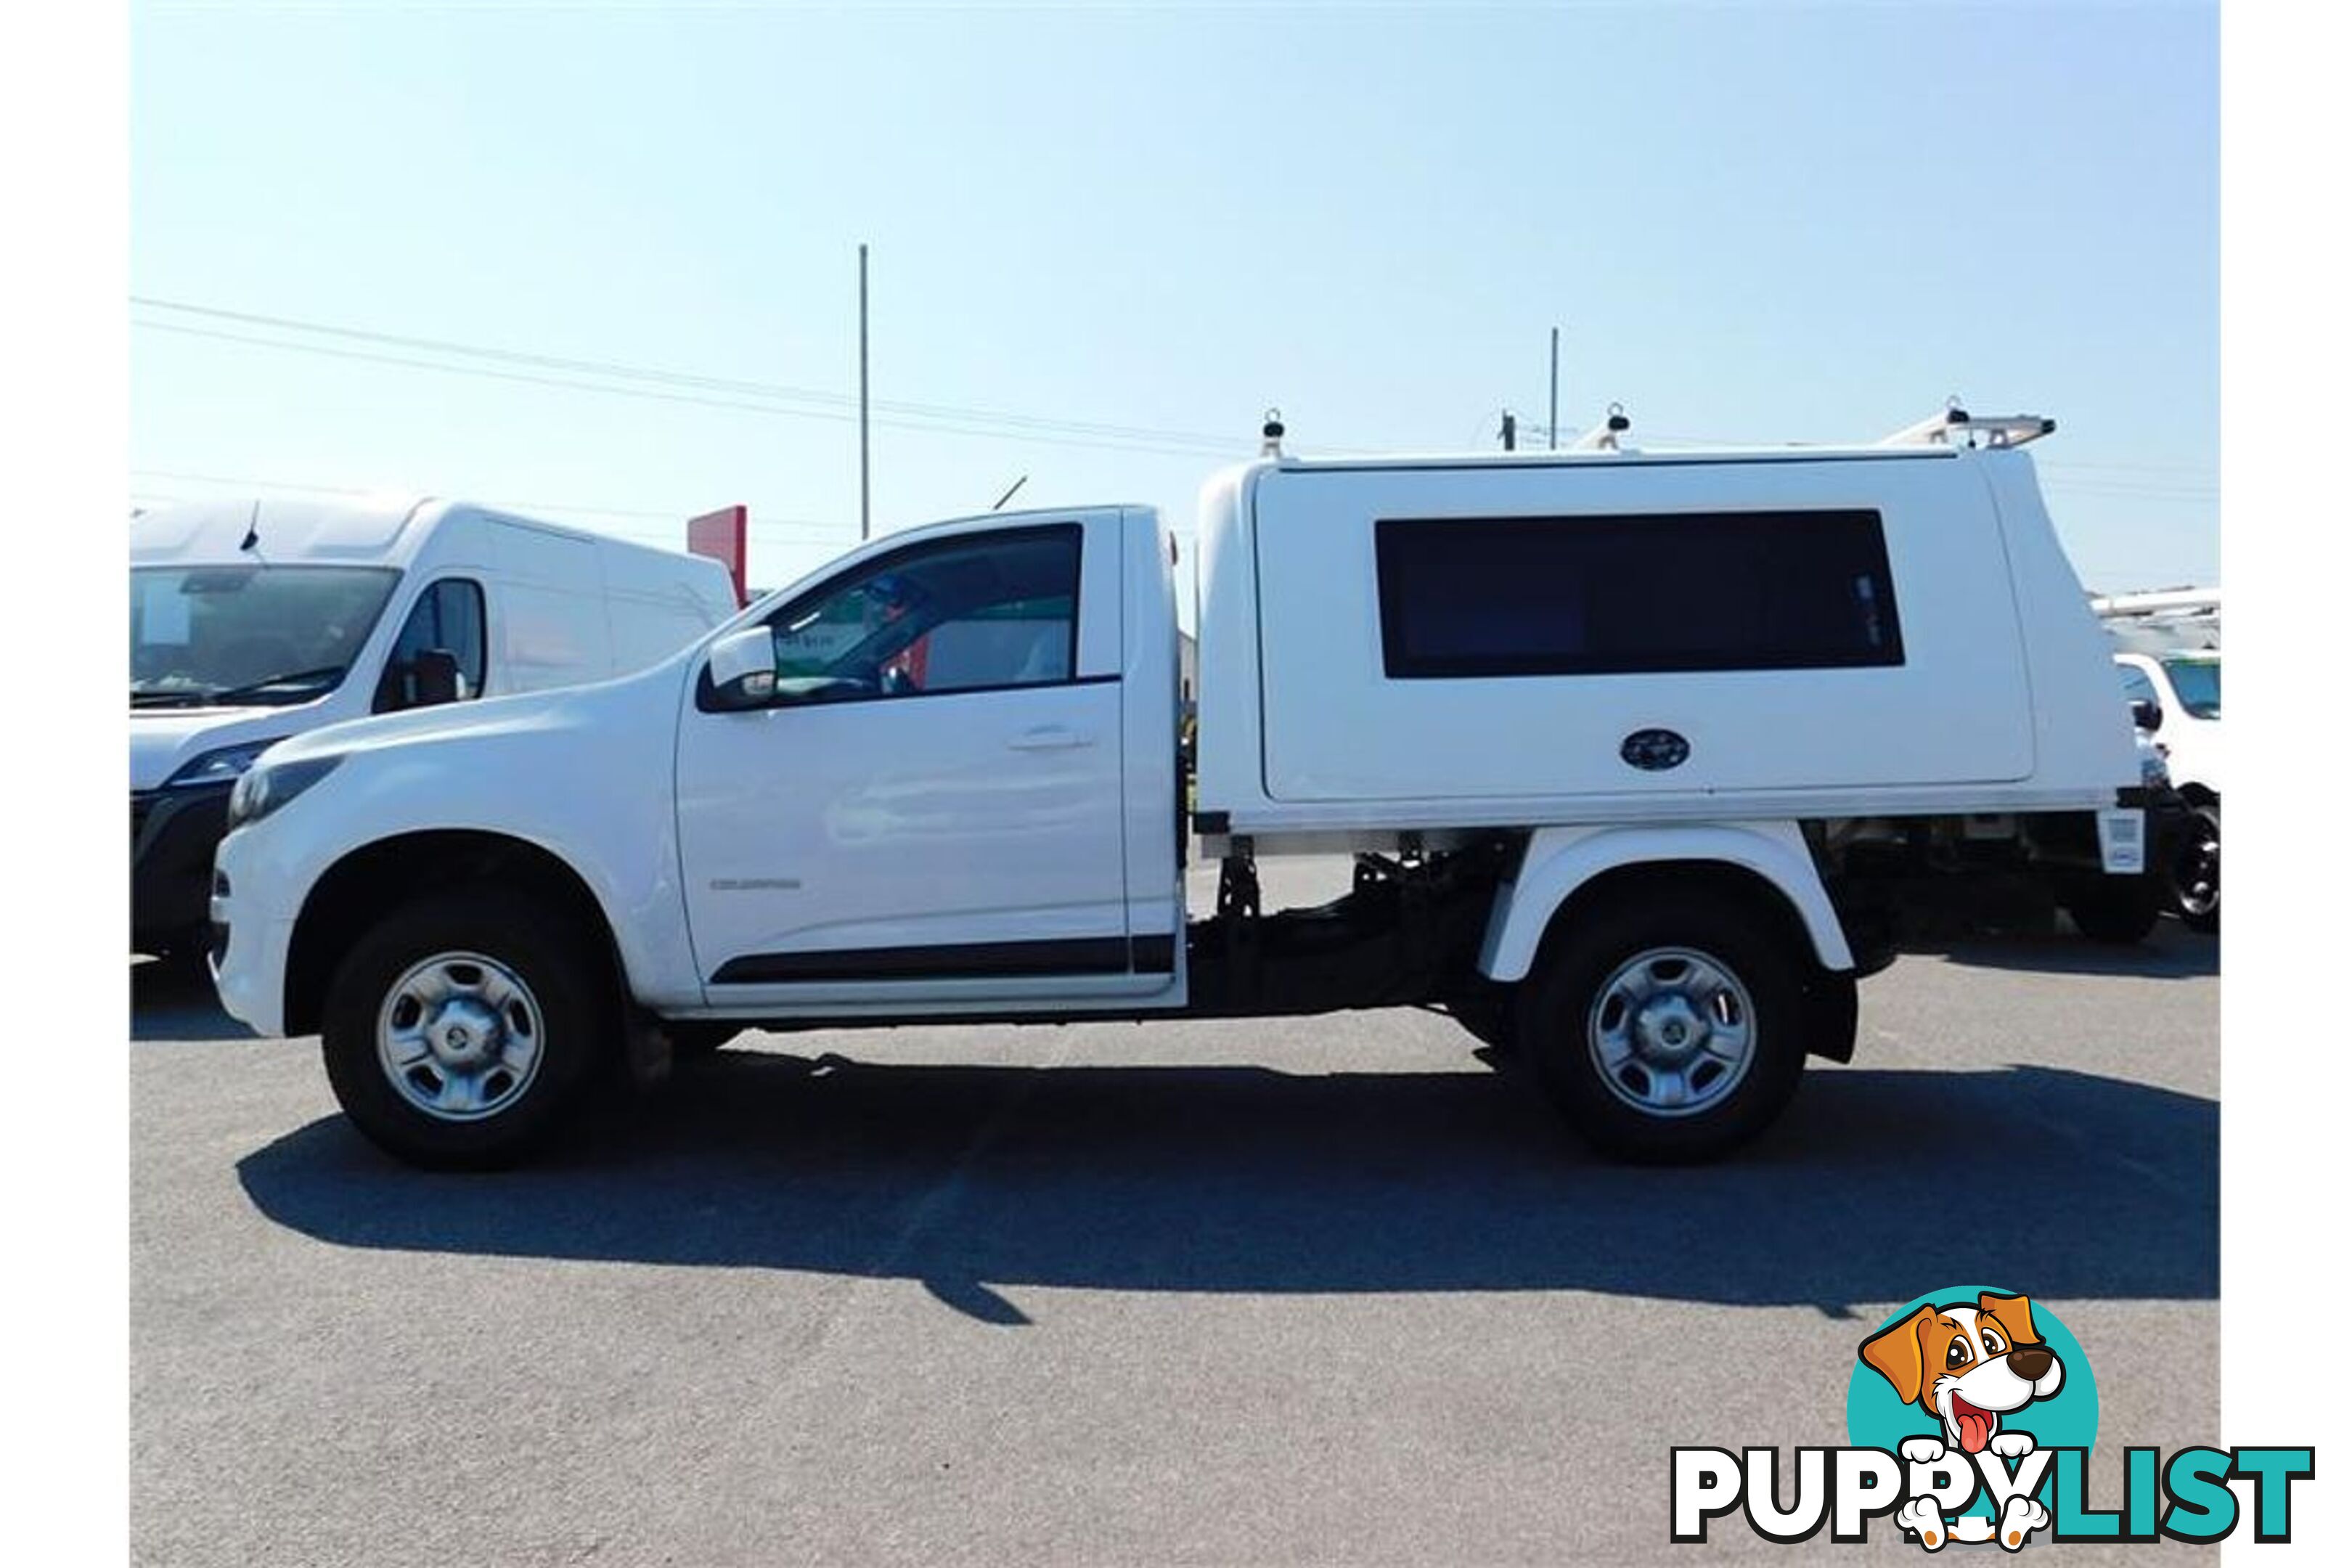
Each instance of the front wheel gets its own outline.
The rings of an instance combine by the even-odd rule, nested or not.
[[[429,1169],[478,1169],[510,1164],[539,1146],[562,1125],[600,1063],[613,1059],[619,1012],[590,934],[553,906],[497,889],[466,889],[428,897],[395,910],[356,943],[331,981],[323,1011],[322,1050],[330,1084],[347,1116],[365,1136],[395,1157]]]
[[[1522,994],[1518,1036],[1548,1095],[1577,1131],[1606,1154],[1641,1163],[1692,1162],[1717,1157],[1754,1136],[1779,1116],[1796,1089],[1806,1052],[1808,960],[1768,920],[1737,901],[1675,891],[1635,898],[1578,921],[1549,942]]]
[[[2218,805],[2194,807],[2184,842],[2173,859],[2172,880],[2175,911],[2187,927],[2203,933],[2218,932],[2221,917],[2221,825]]]

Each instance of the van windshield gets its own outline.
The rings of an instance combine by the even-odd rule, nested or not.
[[[2175,658],[2165,660],[2165,667],[2181,707],[2193,716],[2201,719],[2218,719],[2221,711],[2221,665],[2217,658]]]
[[[209,566],[134,568],[131,573],[131,704],[138,707],[293,703],[311,700],[338,686],[383,608],[399,574],[388,568],[236,564]]]

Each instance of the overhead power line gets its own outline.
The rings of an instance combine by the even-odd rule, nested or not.
[[[131,295],[129,301],[142,310],[272,331],[332,339],[337,342],[305,342],[173,321],[133,318],[133,325],[149,330],[283,352],[739,412],[849,423],[857,419],[855,395],[821,389],[402,333],[144,295]],[[1187,457],[1241,457],[1243,445],[1229,437],[1183,430],[1023,415],[972,406],[877,399],[875,424],[912,431]],[[2049,489],[2159,500],[2215,500],[2210,467],[2043,458]],[[1654,432],[1653,440],[1713,447],[1772,447],[1780,444]]]
[[[140,327],[263,347],[530,383],[649,397],[746,411],[848,421],[856,417],[856,397],[823,390],[600,360],[541,353],[133,295],[133,306],[184,316],[444,356],[479,363],[453,363],[196,326],[184,321],[133,318]],[[1183,455],[1234,453],[1239,444],[1232,437],[1178,430],[1021,415],[983,408],[877,399],[877,423],[906,428],[1070,445],[1113,447]],[[491,371],[490,364],[518,368]]]

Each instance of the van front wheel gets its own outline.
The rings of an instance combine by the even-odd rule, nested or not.
[[[1548,1095],[1579,1133],[1607,1155],[1642,1163],[1694,1162],[1716,1157],[1759,1133],[1780,1114],[1795,1090],[1806,1054],[1804,960],[1763,921],[1729,900],[1669,895],[1637,899],[1578,921],[1551,939],[1522,994],[1519,1037]]]
[[[502,890],[467,888],[421,900],[394,912],[355,944],[331,982],[323,1009],[322,1050],[329,1080],[345,1113],[365,1136],[395,1157],[430,1169],[479,1169],[511,1164],[552,1135],[577,1103],[597,1063],[611,1057],[618,1013],[591,940],[561,910]]]

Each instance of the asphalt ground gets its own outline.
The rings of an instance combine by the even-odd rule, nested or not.
[[[493,1176],[425,1175],[380,1157],[336,1113],[312,1041],[255,1040],[216,1010],[201,979],[142,963],[131,971],[131,1521],[134,1561],[160,1564],[1093,1563],[1791,1562],[1916,1553],[1882,1520],[1870,1549],[1771,1546],[1734,1516],[1702,1548],[1667,1545],[1669,1448],[1840,1443],[1857,1342],[1908,1297],[1957,1283],[2005,1283],[2063,1319],[2096,1367],[2101,1409],[2093,1500],[2112,1507],[2125,1445],[2185,1446],[2218,1436],[2218,946],[2168,924],[2144,948],[2116,952],[2061,933],[1906,958],[1864,984],[1855,1064],[1815,1064],[1786,1120],[1730,1164],[1639,1171],[1600,1163],[1443,1014],[1404,1011],[1276,1021],[750,1035],[540,1168]],[[2116,1555],[2067,1545],[2067,1563]]]

